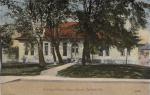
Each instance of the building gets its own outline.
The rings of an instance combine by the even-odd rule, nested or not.
[[[79,34],[74,31],[70,28],[67,28],[73,26],[77,24],[74,22],[66,22],[68,23],[64,23],[62,26],[61,32],[59,36],[61,40],[60,43],[59,49],[63,59],[65,60],[69,59],[74,60],[78,60],[82,58],[83,43],[82,36],[85,34]],[[148,50],[149,52],[150,48],[146,49],[146,46],[143,50],[143,47],[137,47],[132,50],[129,52],[125,49],[121,52],[116,49],[118,48],[111,47],[110,48],[100,49],[98,54],[92,55],[91,56],[92,59],[97,60],[98,63],[108,63],[125,64],[126,62],[127,56],[126,56],[128,53],[128,64],[140,64],[141,62],[140,56],[143,55],[141,52],[147,50]],[[21,62],[25,61],[25,63],[38,63],[38,50],[37,45],[33,45],[28,48],[25,42],[27,39],[19,35],[19,37],[15,38],[14,41],[13,47],[17,48],[15,50],[16,55],[11,58],[8,58],[8,55],[3,55],[4,60],[3,61],[7,63],[8,62],[14,61]],[[52,50],[52,45],[50,41],[45,40],[43,43],[43,50],[45,61],[48,63],[53,63]],[[148,45],[150,41],[149,38],[145,39],[143,38],[146,38],[142,36],[146,36],[150,33],[143,35],[143,33],[139,33],[139,37],[140,36],[142,40],[140,43],[144,44],[141,46],[143,46],[147,43]],[[150,58],[149,53],[147,53],[148,59]],[[49,35],[50,37],[50,34],[46,34]]]

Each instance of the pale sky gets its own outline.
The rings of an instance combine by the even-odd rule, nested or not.
[[[11,21],[10,17],[6,16],[8,11],[6,7],[4,7],[0,6],[0,24],[3,24],[7,23],[5,22],[10,23],[10,19]]]
[[[0,25],[7,23],[12,23],[12,19],[11,18],[7,16],[8,11],[9,13],[7,6],[1,6],[0,4]],[[19,1],[19,3],[23,1],[23,0],[13,0],[18,2]]]

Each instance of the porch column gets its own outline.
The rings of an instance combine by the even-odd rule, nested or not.
[[[72,48],[71,50],[72,46],[72,43],[70,42],[68,42],[67,46],[68,44],[67,54],[69,59],[70,58],[71,60],[72,56]]]

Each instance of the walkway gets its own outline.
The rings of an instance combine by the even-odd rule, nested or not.
[[[42,71],[41,74],[42,75],[55,76],[57,76],[57,72],[67,68],[71,66],[77,64],[75,63],[70,63],[60,66],[56,67],[46,70]]]
[[[42,71],[41,74],[42,75],[34,76],[0,76],[0,84],[3,83],[5,83],[18,80],[25,79],[46,79],[55,78],[57,76],[57,72],[61,70],[65,69],[71,66],[77,64],[75,63],[70,63],[56,67],[46,70]]]
[[[0,76],[0,85],[2,83],[6,83],[12,81],[21,80],[19,79],[23,78],[23,76]]]

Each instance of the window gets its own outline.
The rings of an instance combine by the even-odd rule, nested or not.
[[[44,48],[45,52],[44,50],[46,56],[47,54],[48,56],[48,51],[49,53],[48,48],[48,43],[46,43],[44,44],[45,50]]]
[[[78,49],[79,48],[77,43],[73,43],[72,46],[72,53],[78,53],[79,52]]]
[[[123,48],[121,51],[120,49],[121,55],[121,56],[125,56],[125,50]]]
[[[109,56],[110,51],[109,53],[109,47],[104,47],[106,48],[102,47],[99,47],[99,56],[105,56]],[[105,51],[105,55],[104,55],[104,51]]]
[[[129,49],[121,49],[120,52],[121,52],[121,56],[125,56],[126,54],[129,55],[130,55],[131,50]]]
[[[78,51],[78,47],[76,47],[76,53],[80,52]]]
[[[127,54],[130,55],[131,50],[129,49],[127,49]]]
[[[34,45],[32,43],[31,48],[31,55],[34,55]]]
[[[101,48],[99,48],[99,56],[103,56],[103,49]]]
[[[25,49],[25,55],[28,55],[29,51],[28,47],[27,46],[26,44]]]
[[[63,56],[67,56],[67,43],[63,43]]]
[[[105,49],[106,55],[107,56],[109,56],[109,48],[107,48]]]
[[[78,52],[78,47],[72,47],[72,53],[78,53],[79,51]]]
[[[72,49],[72,53],[76,52],[75,51],[73,46]]]

